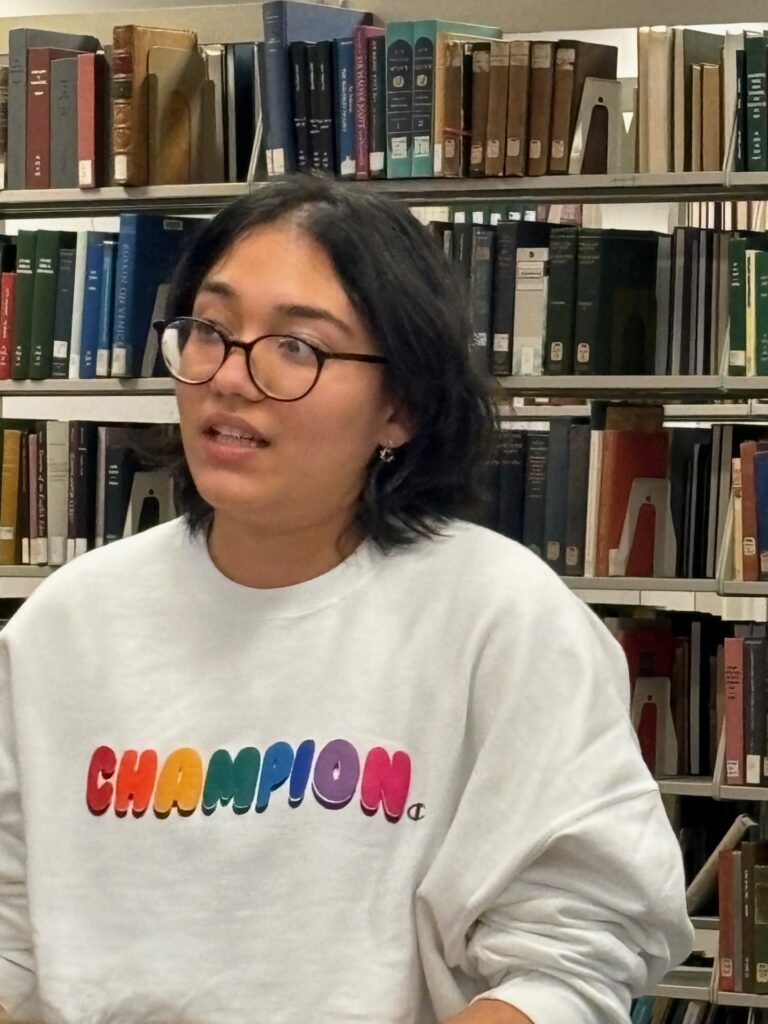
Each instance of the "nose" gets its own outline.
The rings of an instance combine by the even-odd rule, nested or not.
[[[213,390],[219,394],[224,395],[228,394],[241,396],[251,401],[261,401],[266,397],[262,391],[256,387],[249,372],[247,352],[240,348],[231,348],[221,366],[209,383]]]

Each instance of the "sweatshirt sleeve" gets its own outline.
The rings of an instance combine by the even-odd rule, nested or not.
[[[5,644],[0,637],[0,1004],[13,1012],[22,1012],[28,1008],[35,984],[35,977],[25,875],[25,847],[23,831],[18,766],[15,750],[12,701],[8,652]]]
[[[627,665],[622,650],[597,617],[552,577],[531,585],[524,608],[506,608],[508,626],[497,617],[477,646],[467,740],[471,758],[452,824],[417,893],[416,909],[422,965],[440,1021],[458,1013],[472,997],[505,1000],[538,1024],[627,1024],[631,998],[651,989],[667,970],[690,954],[693,934],[686,912],[682,858],[656,786],[643,761],[629,717]]]

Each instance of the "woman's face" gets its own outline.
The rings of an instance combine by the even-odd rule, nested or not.
[[[181,430],[186,459],[199,493],[216,511],[253,526],[287,531],[351,519],[363,486],[366,467],[378,446],[404,443],[409,436],[386,392],[383,365],[329,359],[311,393],[296,402],[280,402],[264,396],[249,378],[244,351],[234,350],[211,382],[201,385],[176,384]],[[247,341],[269,334],[291,334],[329,351],[379,355],[346,294],[325,251],[294,224],[283,222],[257,228],[236,242],[207,275],[196,297],[192,315],[216,323],[227,337]],[[257,434],[258,442],[224,436],[215,427]]]

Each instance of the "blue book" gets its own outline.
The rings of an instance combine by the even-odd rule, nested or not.
[[[113,313],[111,377],[124,377],[151,376],[152,369],[142,371],[145,347],[158,289],[170,278],[185,246],[202,225],[203,221],[193,218],[177,218],[151,214],[127,213],[121,215],[115,274],[115,296]]]
[[[103,265],[104,241],[111,236],[103,232],[89,231],[86,254],[85,284],[82,313],[82,326],[80,356],[80,378],[85,379],[96,378],[96,363],[99,335],[99,318],[101,302],[101,284]]]
[[[263,4],[264,54],[266,113],[265,121],[266,135],[267,167],[269,176],[277,176],[297,170],[291,99],[292,89],[288,48],[291,42],[303,41],[313,43],[352,35],[357,25],[372,24],[372,15],[365,12],[291,0],[268,0]]]
[[[355,55],[353,38],[338,38],[333,41],[334,87],[334,113],[336,153],[336,174],[343,179],[354,179],[356,171],[355,87]]]
[[[757,531],[760,577],[761,581],[768,581],[768,451],[758,451],[755,455],[754,463],[755,491],[757,511]]]
[[[109,377],[112,334],[114,287],[117,238],[111,237],[104,240],[102,268],[96,367],[96,377]]]

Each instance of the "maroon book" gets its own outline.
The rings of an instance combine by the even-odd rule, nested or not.
[[[368,103],[368,80],[369,76],[368,57],[369,39],[385,34],[383,28],[361,25],[355,28],[353,37],[354,41],[354,107],[356,179],[366,179],[370,178],[370,115]]]
[[[27,92],[26,159],[26,188],[50,188],[50,104],[51,64],[54,59],[77,56],[78,51],[46,47],[31,47],[28,51]]]
[[[104,53],[80,53],[78,57],[77,100],[77,150],[79,187],[84,188],[95,188],[106,184],[105,151],[106,117],[105,119],[107,62]]]

